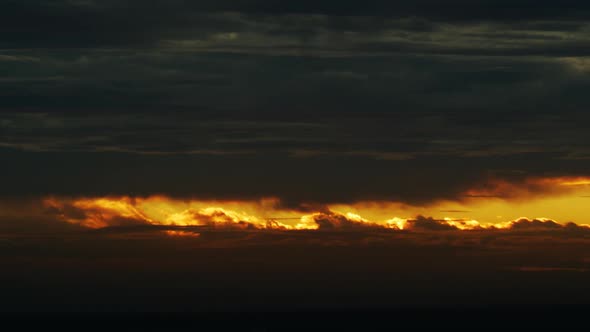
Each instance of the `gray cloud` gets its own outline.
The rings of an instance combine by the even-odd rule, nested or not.
[[[164,51],[223,51],[228,52],[307,55],[314,54],[334,54],[349,55],[381,52],[408,53],[488,55],[579,55],[587,52],[588,27],[583,18],[589,7],[577,2],[570,5],[523,1],[519,4],[481,1],[468,2],[458,1],[442,5],[435,1],[389,3],[378,1],[374,4],[336,5],[331,1],[282,3],[280,7],[268,1],[234,1],[189,3],[182,1],[157,1],[147,5],[138,1],[73,2],[69,1],[11,1],[3,7],[1,25],[3,33],[1,47],[11,49],[19,48],[96,49],[158,48],[164,45]]]
[[[442,198],[456,198],[464,189],[487,178],[490,169],[527,171],[515,177],[549,174],[586,174],[588,167],[588,133],[576,128],[590,119],[586,113],[590,66],[586,55],[590,29],[584,17],[588,7],[582,3],[516,2],[454,2],[444,5],[431,1],[335,5],[332,1],[271,3],[266,1],[201,1],[197,4],[180,1],[145,3],[137,1],[27,1],[7,1],[0,15],[0,157],[5,167],[3,194],[80,193],[165,193],[178,196],[230,197],[276,195],[292,206],[307,204],[368,199],[426,202]],[[355,195],[344,189],[347,180],[357,188]],[[418,172],[430,172],[423,180]]]

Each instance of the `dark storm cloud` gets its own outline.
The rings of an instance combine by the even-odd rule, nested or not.
[[[530,54],[558,56],[587,53],[587,25],[583,20],[590,7],[579,2],[563,3],[523,1],[519,2],[459,1],[440,3],[436,1],[400,2],[379,1],[374,3],[366,2],[346,5],[329,1],[290,2],[258,1],[230,1],[212,2],[159,1],[147,3],[136,1],[11,1],[4,5],[0,19],[2,31],[0,48],[105,48],[109,49],[166,46],[167,51],[198,50],[203,51],[220,50],[228,52],[263,53],[289,53],[308,54],[334,52],[345,54],[387,52],[452,54],[525,55]],[[547,45],[531,44],[529,39],[544,41]]]
[[[463,0],[454,0],[442,2],[435,0],[401,1],[373,0],[360,3],[343,3],[332,0],[315,1],[311,0],[297,1],[287,1],[279,5],[272,1],[264,0],[254,0],[252,1],[238,1],[219,4],[221,8],[227,9],[236,7],[244,11],[265,12],[276,14],[297,12],[298,13],[321,13],[335,15],[347,15],[406,16],[421,16],[448,20],[513,19],[565,16],[576,16],[589,9],[587,4],[576,0],[564,1],[557,4],[552,1],[519,0],[515,1],[502,0],[498,1],[486,0],[473,1]]]
[[[588,83],[584,61],[564,60],[559,62],[510,60],[468,59],[463,60],[401,57],[374,59],[319,59],[302,61],[296,57],[274,58],[191,56],[93,56],[65,61],[59,58],[49,58],[46,64],[7,66],[14,76],[3,81],[2,144],[8,147],[30,147],[40,150],[108,150],[150,153],[198,152],[203,151],[217,152],[286,151],[298,156],[338,153],[343,155],[402,160],[426,154],[501,155],[520,153],[553,152],[574,156],[584,154],[585,132],[575,131],[576,124],[586,121],[587,116],[578,110],[589,103],[581,92]],[[557,108],[568,115],[552,114]]]
[[[119,153],[93,153],[19,152],[3,150],[2,157],[4,171],[1,175],[4,185],[0,188],[2,195],[33,195],[37,194],[96,195],[120,194],[147,195],[154,193],[163,193],[175,196],[227,199],[244,199],[277,196],[294,206],[304,203],[348,202],[365,199],[397,199],[427,201],[439,196],[455,196],[479,177],[478,173],[467,170],[443,170],[445,176],[437,172],[423,175],[436,169],[435,165],[428,166],[422,162],[412,163],[416,167],[410,170],[407,163],[383,162],[373,159],[324,157],[316,159],[296,159],[275,154],[222,156],[208,155],[143,155]],[[423,188],[430,188],[425,194]],[[450,176],[455,173],[463,176]]]
[[[490,176],[489,169],[508,168],[517,165],[528,170],[526,175],[507,179],[517,184],[529,176],[586,174],[586,164],[577,160],[562,160],[546,156],[532,154],[519,156],[475,157],[464,159],[453,157],[435,157],[406,160],[382,160],[369,158],[326,156],[307,158],[295,158],[274,153],[233,155],[181,154],[164,155],[94,152],[22,152],[3,149],[2,158],[3,171],[0,175],[3,185],[0,189],[1,196],[62,195],[86,196],[166,194],[175,197],[191,197],[203,199],[258,199],[262,197],[279,197],[285,206],[299,208],[322,203],[352,202],[365,200],[398,201],[414,204],[426,204],[441,199],[463,200],[466,191],[486,184]]]
[[[301,209],[326,203],[373,199],[424,203],[443,198],[463,199],[465,190],[486,181],[491,171],[525,170],[510,179],[518,182],[528,176],[585,174],[590,159],[589,134],[576,128],[587,121],[589,75],[587,5],[581,2],[499,1],[404,2],[376,1],[348,4],[325,1],[196,1],[26,1],[5,1],[0,10],[0,155],[3,166],[1,193],[5,196],[51,194],[91,195],[164,193],[181,197],[234,198],[280,197],[285,205]]]

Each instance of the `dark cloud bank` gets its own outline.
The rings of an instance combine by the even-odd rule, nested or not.
[[[309,2],[226,1],[222,2],[32,1],[4,2],[0,16],[0,159],[5,170],[0,176],[2,195],[78,194],[87,195],[164,193],[181,197],[250,198],[277,196],[293,205],[309,202],[347,202],[368,199],[422,203],[441,198],[456,199],[465,188],[484,182],[491,172],[518,181],[527,176],[587,174],[589,155],[588,132],[578,127],[590,120],[586,114],[590,64],[587,57],[590,29],[586,19],[589,7],[581,2],[464,2],[398,2],[380,1],[343,5],[329,1]]]

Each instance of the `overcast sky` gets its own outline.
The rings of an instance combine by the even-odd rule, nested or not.
[[[590,78],[590,26],[586,19],[590,5],[581,1],[409,1],[364,1],[344,4],[338,1],[179,1],[7,0],[0,11],[0,159],[3,165],[1,194],[5,196],[51,194],[140,194],[163,193],[175,196],[238,198],[280,197],[296,205],[303,201],[348,202],[366,199],[420,203],[439,198],[452,198],[492,174],[515,181],[531,175],[584,175],[589,166],[588,91]]]

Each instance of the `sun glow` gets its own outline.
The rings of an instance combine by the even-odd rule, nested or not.
[[[465,231],[519,229],[529,226],[544,227],[562,227],[562,225],[548,218],[540,217],[532,219],[516,216],[508,221],[503,221],[493,218],[493,222],[482,222],[473,217],[438,215],[434,209],[444,207],[447,212],[476,215],[482,213],[458,209],[465,207],[448,206],[443,202],[436,206],[425,209],[416,209],[406,206],[371,203],[361,203],[349,206],[341,205],[326,207],[326,211],[309,213],[293,210],[281,209],[278,201],[270,199],[255,201],[215,201],[179,200],[162,196],[140,198],[124,197],[112,197],[69,199],[52,197],[44,200],[45,206],[63,220],[73,224],[95,229],[107,227],[138,225],[147,225],[167,227],[204,227],[208,230],[216,229],[243,230],[290,231],[305,230],[340,230],[377,229],[395,231],[459,230]],[[191,230],[173,229],[163,231],[170,236],[198,237],[199,233]],[[495,203],[493,211],[498,212],[502,208]],[[490,207],[480,203],[480,211]],[[413,216],[399,217],[400,213],[408,215],[413,212]],[[395,212],[399,216],[384,217],[388,212],[389,216]]]
[[[590,179],[579,179],[577,180],[565,181],[561,183],[561,185],[568,186],[580,186],[585,185],[583,186],[590,185]]]
[[[407,228],[407,219],[397,218],[399,217],[395,217],[393,218],[388,220],[387,219],[385,223],[386,227],[396,229],[403,230]]]
[[[64,221],[90,228],[100,228],[118,226],[143,225],[186,227],[191,226],[205,226],[209,229],[262,230],[322,230],[370,228],[379,228],[389,230],[415,230],[435,228],[439,230],[498,230],[519,227],[526,222],[539,226],[549,226],[560,225],[553,220],[584,221],[590,218],[590,213],[587,208],[590,196],[590,177],[550,177],[546,178],[531,178],[517,183],[495,180],[467,191],[456,200],[444,200],[421,206],[414,206],[397,202],[359,202],[352,204],[336,204],[318,205],[318,212],[284,208],[279,199],[274,197],[247,201],[228,201],[177,199],[160,195],[145,197],[117,197],[77,198],[49,197],[44,200],[44,207]],[[520,216],[545,215],[556,219],[542,217],[529,219]],[[183,235],[175,230],[167,234],[179,236]]]

